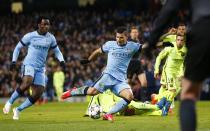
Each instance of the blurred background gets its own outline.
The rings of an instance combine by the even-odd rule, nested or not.
[[[106,65],[106,55],[100,57],[90,64],[84,66],[80,64],[79,60],[83,58],[87,58],[93,51],[103,45],[106,41],[115,39],[114,34],[114,30],[119,26],[124,26],[128,29],[132,26],[138,26],[140,33],[139,38],[141,42],[146,42],[150,33],[154,19],[162,6],[168,0],[0,0],[0,98],[9,97],[12,93],[21,83],[21,63],[28,50],[26,49],[21,50],[18,60],[16,70],[15,72],[10,72],[9,67],[11,63],[12,55],[14,49],[19,40],[28,32],[36,30],[37,23],[36,22],[40,15],[45,15],[51,17],[51,28],[50,32],[55,35],[58,45],[64,56],[66,61],[66,68],[64,69],[60,68],[57,60],[52,50],[50,50],[48,56],[46,64],[46,78],[47,83],[46,88],[47,101],[53,101],[57,100],[54,78],[54,73],[61,70],[65,73],[65,78],[63,88],[63,92],[74,87],[79,87],[85,85],[91,85],[100,75]],[[153,69],[155,58],[151,61],[146,60],[142,55],[141,62],[146,72],[148,86],[147,91],[147,100],[150,100],[151,93],[157,93],[160,86],[159,80],[155,80],[153,76]],[[187,25],[190,18],[189,14],[189,10],[183,10],[176,16],[174,16],[173,23],[165,32],[172,27],[176,27],[180,21]],[[210,80],[206,79],[200,99],[202,100],[210,100]],[[137,77],[133,77],[132,85],[136,100],[140,100],[139,91],[140,84]],[[157,55],[158,51],[154,53]],[[28,91],[24,94],[27,95]]]

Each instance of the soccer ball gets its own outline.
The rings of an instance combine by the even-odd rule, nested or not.
[[[88,110],[88,114],[90,118],[97,119],[98,119],[102,116],[103,112],[102,107],[99,105],[91,105]]]

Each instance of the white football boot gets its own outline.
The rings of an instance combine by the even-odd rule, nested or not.
[[[3,109],[3,113],[5,114],[9,114],[12,104],[9,103],[11,102],[7,101]]]
[[[18,120],[19,118],[20,111],[17,110],[17,108],[13,108],[13,114],[14,112],[13,118],[14,120]]]

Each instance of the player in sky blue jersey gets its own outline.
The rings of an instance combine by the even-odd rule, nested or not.
[[[125,108],[130,102],[133,98],[133,95],[130,87],[127,83],[127,71],[128,65],[131,59],[136,52],[140,51],[142,50],[140,49],[145,47],[141,45],[131,41],[127,41],[128,36],[125,28],[121,27],[117,29],[116,34],[116,41],[109,41],[105,43],[102,47],[96,50],[90,55],[88,59],[84,60],[81,61],[82,64],[86,64],[93,60],[99,55],[104,53],[108,53],[108,56],[107,65],[101,76],[95,82],[92,86],[85,86],[78,88],[74,88],[64,93],[63,92],[62,98],[65,99],[72,96],[85,95],[93,95],[93,96],[103,92],[109,89],[116,95],[122,97],[123,99],[117,103],[116,104],[108,113],[103,116],[103,119],[112,121],[113,120],[113,114],[114,114]]]
[[[46,59],[49,49],[51,49],[52,48],[56,56],[59,60],[62,66],[64,66],[64,58],[57,45],[55,37],[50,33],[48,32],[50,27],[50,22],[49,18],[45,17],[40,17],[38,20],[38,30],[26,34],[20,41],[15,48],[14,53],[13,51],[12,64],[11,68],[13,71],[13,67],[14,67],[18,57],[20,50],[26,45],[28,49],[27,54],[25,58],[22,63],[21,68],[22,83],[21,84],[14,92],[10,98],[6,103],[3,109],[4,114],[8,114],[13,103],[20,95],[24,94],[24,90],[25,92],[31,85],[32,89],[32,95],[27,98],[23,104],[22,104],[18,107],[13,109],[14,114],[13,119],[18,121],[20,112],[24,109],[31,106],[32,105],[39,99],[42,94],[44,90],[45,82],[45,67]]]

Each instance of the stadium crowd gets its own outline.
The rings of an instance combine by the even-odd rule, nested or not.
[[[36,21],[40,15],[48,15],[51,19],[51,33],[55,35],[59,47],[65,58],[66,62],[65,69],[62,70],[65,72],[65,77],[64,90],[69,90],[70,88],[77,87],[84,85],[91,85],[100,75],[106,64],[106,58],[103,56],[91,63],[84,66],[80,64],[80,60],[89,56],[92,51],[98,48],[108,40],[112,40],[115,39],[113,34],[114,30],[117,26],[126,25],[128,29],[133,25],[138,25],[140,30],[140,40],[145,41],[149,35],[152,25],[152,21],[155,17],[155,13],[147,12],[136,13],[129,11],[109,10],[105,12],[103,11],[91,11],[83,9],[84,10],[70,10],[57,12],[53,11],[38,13],[40,12],[34,12],[31,14],[12,14],[5,16],[1,16],[0,23],[0,97],[8,96],[21,84],[21,62],[26,54],[26,49],[22,50],[19,56],[15,72],[10,72],[9,68],[11,64],[12,54],[15,47],[18,42],[26,33],[34,30],[37,26]],[[53,74],[59,65],[58,61],[56,59],[52,50],[50,50],[48,56],[47,61],[46,75],[48,76],[47,89],[52,98],[54,94],[53,91]],[[147,72],[148,86],[154,88],[153,92],[157,92],[159,85],[159,81],[156,81],[153,77],[153,69],[154,59],[152,63],[142,58],[142,64]],[[139,81],[134,78],[133,83],[134,87],[140,86]]]

